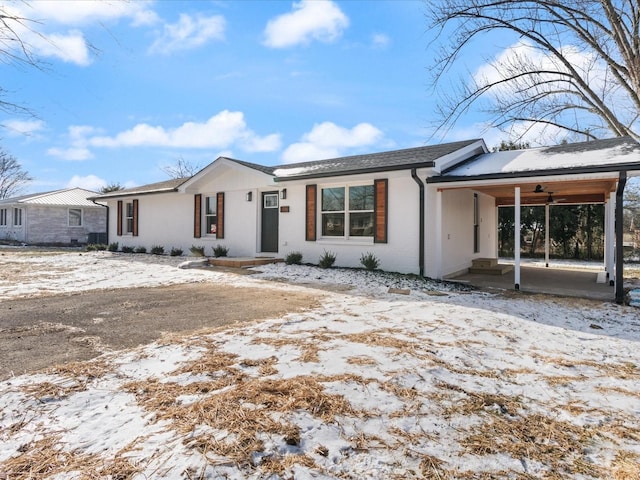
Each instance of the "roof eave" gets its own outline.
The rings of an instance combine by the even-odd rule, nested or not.
[[[623,171],[629,171],[640,170],[640,163],[631,163],[624,165],[608,165],[584,167],[569,167],[553,169],[537,170],[530,170],[519,172],[495,173],[464,176],[466,175],[445,175],[427,178],[427,183],[435,184],[439,183],[458,182],[485,180],[509,179],[576,174],[613,173]]]
[[[432,161],[427,162],[415,163],[391,166],[374,167],[341,171],[324,172],[301,175],[295,175],[284,177],[276,177],[273,179],[277,182],[282,182],[298,180],[305,180],[310,179],[349,176],[385,172],[389,171],[410,170],[416,168],[433,168],[436,163]]]

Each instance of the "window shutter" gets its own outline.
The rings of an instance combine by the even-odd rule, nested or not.
[[[224,192],[218,192],[216,195],[216,212],[217,216],[216,233],[216,239],[224,239]]]
[[[117,201],[117,236],[122,236],[123,230],[123,202],[124,201],[121,200]]]
[[[202,213],[202,194],[195,194],[194,197],[194,238],[201,238]]]
[[[133,201],[133,233],[132,231],[133,236],[138,236],[138,218],[139,202],[136,198]]]
[[[388,179],[379,179],[374,181],[374,243],[387,243],[388,198]]]
[[[306,222],[305,228],[306,232],[305,237],[306,241],[316,241],[316,234],[317,226],[316,228],[317,216],[317,185],[314,184],[306,186]]]

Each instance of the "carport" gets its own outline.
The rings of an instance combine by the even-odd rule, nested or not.
[[[496,152],[479,155],[467,162],[441,174],[427,179],[427,183],[436,185],[439,192],[452,189],[465,189],[487,195],[495,199],[495,208],[507,206],[514,208],[514,268],[512,273],[499,280],[503,283],[508,281],[515,290],[540,291],[543,285],[546,293],[559,293],[563,290],[575,292],[583,291],[583,296],[590,296],[588,282],[580,282],[578,276],[574,275],[557,282],[551,278],[559,272],[548,270],[549,276],[545,279],[539,271],[534,275],[523,269],[520,254],[521,206],[545,205],[545,264],[549,266],[549,219],[553,212],[549,205],[570,204],[605,204],[604,232],[605,240],[603,271],[610,286],[614,286],[615,300],[621,304],[624,300],[624,282],[622,240],[623,196],[628,177],[640,173],[640,145],[628,136],[611,139],[523,150]]]

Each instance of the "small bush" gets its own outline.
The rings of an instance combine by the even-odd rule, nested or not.
[[[130,246],[125,246],[123,245],[121,249],[122,252],[125,253],[132,253],[134,252],[134,248]]]
[[[203,257],[205,256],[205,247],[203,246],[199,246],[193,245],[190,248],[191,255]]]
[[[379,260],[372,252],[367,252],[366,254],[364,253],[361,255],[360,262],[367,270],[376,270],[379,266]]]
[[[118,242],[113,242],[108,245],[107,250],[111,252],[117,252],[119,247],[119,246]]]
[[[96,251],[97,249],[95,244],[87,244],[85,248],[86,251],[88,252],[92,251]]]
[[[301,252],[291,252],[285,256],[285,263],[288,265],[297,264],[295,265],[300,265],[302,261],[303,256]]]
[[[104,244],[96,244],[96,250],[101,251],[106,251],[108,247]]]
[[[229,251],[228,247],[220,245],[216,245],[215,247],[212,247],[214,257],[226,257]]]
[[[137,253],[146,253],[147,251],[146,247],[142,246],[139,246],[135,248],[134,252]]]
[[[325,250],[323,254],[320,258],[319,261],[318,266],[321,268],[329,268],[333,266],[335,262],[336,258],[336,254]]]
[[[163,255],[164,253],[164,247],[159,245],[156,245],[151,247],[150,253],[156,255]]]
[[[183,250],[179,248],[173,247],[172,247],[170,251],[170,256],[180,256],[183,254]]]

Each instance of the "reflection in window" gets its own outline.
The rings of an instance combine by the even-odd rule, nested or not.
[[[373,185],[363,185],[365,186],[335,187],[322,189],[322,235],[332,237],[345,237],[345,224],[349,225],[348,235],[358,237],[373,237],[374,203],[374,190]],[[345,198],[348,198],[348,205],[345,205]]]
[[[82,210],[80,209],[75,209],[71,208],[68,212],[68,225],[71,226],[82,226]]]
[[[217,205],[215,196],[206,197],[205,215],[206,221],[206,233],[210,235],[215,235],[217,232]]]

